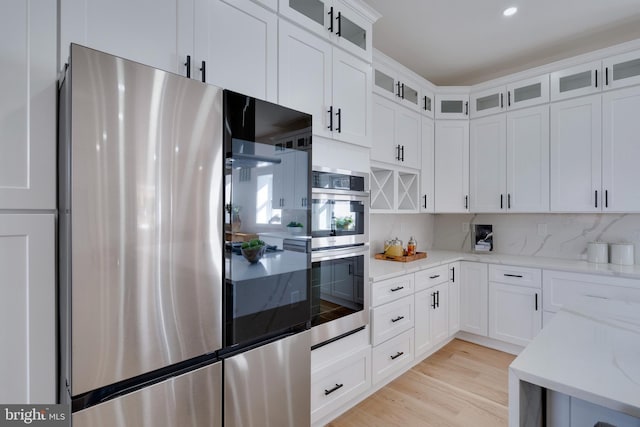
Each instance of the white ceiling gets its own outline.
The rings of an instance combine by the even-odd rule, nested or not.
[[[383,15],[374,25],[373,46],[436,85],[471,85],[551,62],[631,40],[640,38],[640,0],[363,0]],[[501,14],[507,6],[518,6],[518,13],[508,18]]]

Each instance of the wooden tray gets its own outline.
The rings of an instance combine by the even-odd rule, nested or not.
[[[394,261],[401,262],[408,262],[426,258],[428,254],[425,252],[418,252],[414,255],[408,256],[396,256],[386,255],[383,253],[379,253],[375,254],[375,259]]]

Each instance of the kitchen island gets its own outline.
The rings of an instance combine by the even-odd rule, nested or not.
[[[584,297],[558,312],[554,318],[519,355],[509,368],[509,426],[576,426],[613,425],[617,427],[640,426],[640,304],[624,301]]]

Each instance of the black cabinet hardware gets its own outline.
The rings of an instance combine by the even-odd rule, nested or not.
[[[324,392],[325,396],[330,394],[343,387],[343,384],[336,384],[335,387],[331,388],[330,390],[326,390],[325,388]]]
[[[337,17],[338,25],[338,29],[336,33],[337,36],[341,36],[341,12],[338,12]]]
[[[507,208],[510,209],[511,209],[511,197],[510,193],[508,193],[507,202]]]
[[[538,311],[538,293],[535,293],[535,311]]]
[[[396,160],[399,161],[400,161],[400,147],[399,143],[396,147]]]
[[[500,197],[500,209],[503,209],[503,194],[501,194]]]
[[[595,73],[595,88],[599,87],[598,86],[598,71],[596,68]]]
[[[595,208],[598,208],[598,192],[599,191],[595,190]]]
[[[403,355],[405,353],[403,352],[398,352],[394,355],[390,356],[391,359],[394,360],[399,357]]]
[[[508,104],[506,105],[510,106],[511,104],[511,94],[509,90],[508,93]]]
[[[404,99],[405,97],[404,92],[405,92],[404,90],[405,86],[403,82],[401,85],[401,99]]]
[[[436,295],[434,291],[431,295],[432,299],[431,307],[434,309],[436,308]]]
[[[341,108],[338,108],[338,110],[336,114],[338,120],[338,124],[335,130],[339,133],[341,133]]]
[[[605,69],[605,85],[607,86],[609,85],[608,68],[607,66]]]
[[[189,55],[186,56],[186,61],[184,64],[186,68],[186,77],[189,78],[191,77],[191,56]]]
[[[397,89],[396,94],[397,97],[401,97],[400,86],[402,84],[398,81],[396,84]]]
[[[429,110],[427,108],[427,97],[425,94],[424,99],[424,109],[425,111]]]
[[[469,101],[465,102],[465,115],[469,116],[469,102],[467,102]]]
[[[390,289],[391,292],[394,292],[404,289],[404,286],[398,286],[398,287]]]
[[[467,209],[468,209],[469,201],[469,196],[467,195],[465,195],[465,199],[464,208]]]
[[[502,92],[500,95],[500,105],[501,109],[504,108],[504,95]]]
[[[353,274],[352,271],[352,264],[349,264],[348,267],[348,274],[349,276]]]
[[[329,114],[329,125],[326,127],[331,131],[333,131],[333,106],[330,106],[328,111],[327,111]]]
[[[204,83],[206,83],[206,61],[202,61],[200,70],[202,74],[202,80],[200,80]]]
[[[398,317],[391,319],[391,322],[395,323],[405,318],[403,317],[405,316],[398,316]]]
[[[437,291],[435,292],[436,298],[436,307],[439,307],[439,291]]]
[[[452,280],[451,278],[452,283],[455,283],[455,267],[453,267],[451,268],[452,274]]]
[[[513,274],[509,274],[505,273],[504,276],[507,277],[523,278],[523,276],[521,275]]]
[[[404,161],[404,145],[402,145],[401,148],[401,159],[400,159],[403,163]]]
[[[430,279],[435,279],[441,276],[439,275],[432,275],[434,276],[429,276]]]
[[[424,201],[423,207],[426,209],[427,207],[427,195],[425,195],[427,194],[423,195]]]
[[[608,208],[608,190],[605,190],[605,208]]]
[[[329,31],[333,33],[334,32],[334,28],[333,24],[334,18],[333,6],[331,6],[329,11],[328,14],[330,18],[329,21],[330,22],[328,30]]]

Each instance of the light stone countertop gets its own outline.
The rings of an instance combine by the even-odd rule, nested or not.
[[[591,297],[583,297],[570,306],[563,308],[510,365],[510,376],[587,401],[636,417],[640,417],[640,315],[640,304],[616,300],[607,300]]]
[[[392,278],[430,268],[457,261],[468,261],[546,269],[579,273],[595,274],[607,276],[640,279],[640,265],[625,266],[612,264],[595,264],[580,260],[497,254],[496,253],[484,254],[467,253],[451,251],[428,250],[426,259],[409,262],[400,262],[371,259],[369,271],[370,280],[374,282]]]

